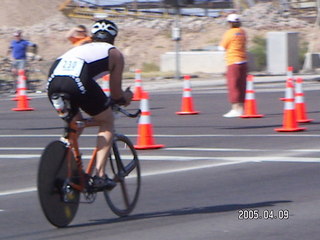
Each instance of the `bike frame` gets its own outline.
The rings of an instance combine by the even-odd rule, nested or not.
[[[76,121],[67,122],[65,128],[65,133],[63,139],[69,149],[68,154],[68,173],[69,185],[73,188],[81,192],[85,191],[85,179],[83,169],[83,163],[81,158],[81,154],[79,148],[78,139],[80,135],[79,131],[84,129],[90,127],[98,126],[93,119],[89,118],[90,119],[84,119]],[[72,161],[70,154],[73,154],[76,162],[80,178],[80,184],[77,184],[70,181],[72,177],[72,173],[71,169]],[[91,158],[87,166],[85,173],[89,175],[92,175],[93,170],[96,160],[97,149],[95,148],[92,153]],[[140,115],[141,110],[139,110],[133,114],[129,113],[123,109],[116,105],[113,105],[113,109],[120,112],[128,117],[134,118]],[[125,169],[124,166],[118,166],[122,171],[124,173],[130,171],[133,166],[129,166],[129,169]],[[114,150],[115,158],[119,158],[119,154],[117,149],[113,144],[112,147]],[[118,160],[116,164],[119,164]]]
[[[63,139],[63,140],[67,145],[69,149],[67,158],[68,162],[68,174],[67,176],[69,180],[71,179],[73,174],[72,173],[71,169],[72,159],[70,155],[72,154],[76,162],[80,178],[80,183],[78,184],[74,183],[70,181],[69,184],[71,187],[81,192],[83,192],[85,188],[85,181],[83,169],[83,164],[80,151],[79,148],[78,139],[80,135],[78,134],[80,129],[83,129],[92,126],[96,126],[91,124],[87,124],[88,120],[82,120],[80,121],[68,123],[65,129],[65,135]],[[92,153],[90,160],[86,168],[85,174],[91,175],[93,171],[93,170],[96,160],[97,149],[95,148]]]

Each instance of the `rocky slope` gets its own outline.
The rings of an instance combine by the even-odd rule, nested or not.
[[[50,63],[54,59],[71,46],[64,36],[67,31],[72,27],[80,23],[90,27],[91,21],[78,19],[70,19],[66,17],[58,11],[58,5],[63,1],[59,0],[2,0],[0,11],[0,56],[4,56],[9,42],[12,37],[12,33],[18,29],[22,29],[26,38],[38,44],[39,48],[39,54],[43,57],[42,65],[46,68]],[[146,64],[159,66],[160,55],[168,51],[173,51],[175,44],[171,39],[171,29],[174,23],[174,19],[165,19],[145,20],[137,19],[119,18],[113,20],[118,24],[120,31],[116,44],[124,54],[126,58],[127,70],[131,69],[140,68]],[[315,42],[311,45],[314,51],[319,51],[318,41],[316,41],[319,37],[319,30],[314,25],[291,17],[279,12],[276,6],[269,3],[257,4],[254,8],[245,10],[242,14],[243,26],[248,32],[249,37],[249,41],[256,35],[264,36],[267,31],[295,31],[300,32],[300,37],[302,41]],[[208,46],[212,46],[217,45],[220,40],[223,33],[227,28],[225,21],[225,15],[219,18],[191,17],[181,17],[180,20],[182,31],[181,50],[187,50],[204,48]]]

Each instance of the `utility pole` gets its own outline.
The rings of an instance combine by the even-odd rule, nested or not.
[[[134,5],[134,9],[137,14],[138,11],[138,6],[137,8],[138,4],[137,6],[137,0],[134,0],[134,4],[132,5]]]
[[[317,0],[317,6],[316,4],[317,9],[317,13],[316,24],[318,27],[320,24],[320,0]]]
[[[163,0],[164,4],[171,6],[175,11],[175,20],[174,25],[172,28],[172,40],[175,41],[175,47],[176,55],[175,53],[176,67],[176,72],[175,77],[178,81],[180,78],[180,42],[181,38],[180,19],[180,11],[181,7],[188,5],[194,4],[194,0]]]
[[[180,19],[180,10],[179,6],[176,6],[175,9],[175,20],[174,25],[172,29],[172,40],[175,41],[175,60],[176,68],[175,77],[178,81],[180,78],[180,42],[181,38]]]

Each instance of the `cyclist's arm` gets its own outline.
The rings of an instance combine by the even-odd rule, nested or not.
[[[111,96],[116,102],[119,101],[119,104],[128,105],[130,104],[132,96],[132,92],[129,90],[123,91],[122,88],[122,76],[124,68],[124,59],[122,54],[118,49],[114,48],[113,48],[109,50],[109,62],[110,82],[109,80],[110,86]]]

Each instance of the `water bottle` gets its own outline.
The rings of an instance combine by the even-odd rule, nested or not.
[[[59,95],[53,95],[51,98],[53,105],[57,112],[60,117],[62,118],[67,116],[68,112],[66,108],[65,104],[61,96]]]

